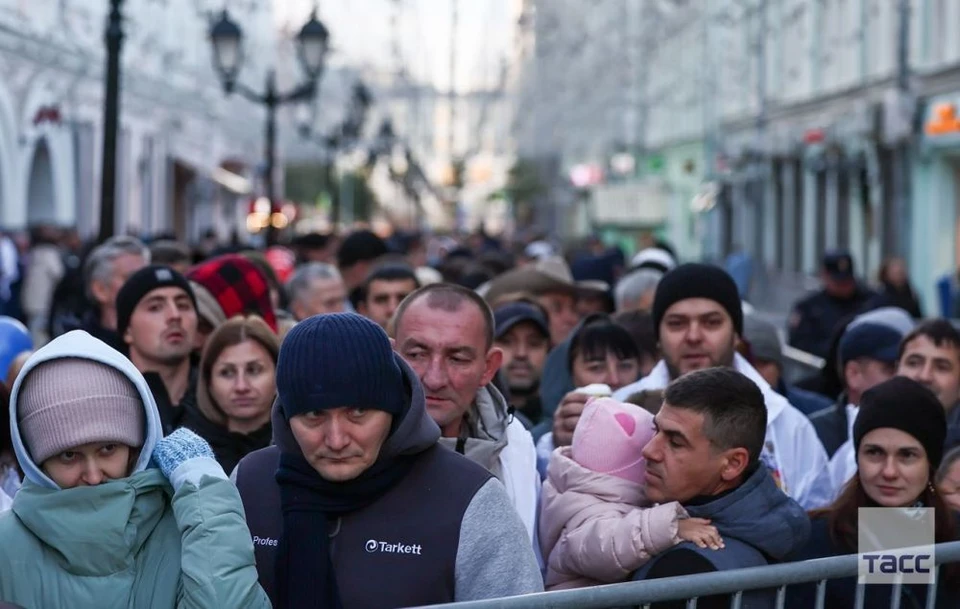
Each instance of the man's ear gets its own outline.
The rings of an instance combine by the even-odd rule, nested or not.
[[[724,462],[721,472],[721,478],[726,482],[732,482],[739,478],[747,468],[749,461],[749,453],[746,448],[739,447],[726,451]]]
[[[502,364],[503,358],[503,353],[501,349],[493,346],[486,355],[486,364],[484,374],[482,378],[482,384],[485,385],[491,382]]]
[[[90,285],[90,290],[93,297],[97,304],[102,306],[108,299],[107,288],[103,283],[98,280],[93,280]]]
[[[301,303],[298,301],[294,301],[289,304],[289,309],[294,318],[299,321],[303,319],[302,312],[303,314],[303,309]]]

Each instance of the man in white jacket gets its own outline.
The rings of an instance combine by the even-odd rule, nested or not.
[[[456,285],[441,283],[426,286],[410,294],[397,309],[393,322],[397,351],[417,374],[424,389],[427,411],[441,429],[441,443],[488,469],[503,483],[533,542],[540,487],[540,479],[536,466],[536,453],[531,435],[510,411],[507,402],[491,382],[502,362],[503,354],[494,344],[494,316],[486,302],[473,291]]]
[[[810,509],[825,505],[831,499],[826,453],[810,421],[783,397],[774,391],[748,362],[734,350],[743,326],[743,313],[736,285],[730,276],[720,268],[701,264],[685,264],[665,274],[658,287],[653,308],[653,319],[663,357],[649,375],[635,383],[624,387],[615,393],[614,399],[625,400],[642,391],[663,389],[673,380],[691,371],[718,366],[732,367],[752,380],[762,391],[768,412],[767,433],[761,457],[772,473],[778,486],[805,508]],[[558,418],[569,417],[571,413],[558,413]]]

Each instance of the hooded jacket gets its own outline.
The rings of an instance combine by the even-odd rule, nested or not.
[[[23,486],[14,498],[12,510],[0,515],[0,599],[25,607],[120,608],[178,609],[220,607],[270,608],[269,600],[257,583],[253,555],[236,490],[228,480],[211,476],[185,481],[176,493],[159,469],[151,465],[151,455],[162,436],[161,423],[154,399],[143,377],[126,357],[82,331],[73,331],[53,341],[29,358],[11,393],[11,431],[16,455],[26,477]],[[21,382],[39,363],[69,357],[81,357],[105,364],[123,373],[139,391],[145,412],[145,440],[130,476],[109,481],[97,486],[62,489],[31,458],[19,431],[17,414]]]
[[[725,547],[719,550],[703,549],[690,542],[682,542],[650,561],[634,574],[633,580],[638,580],[759,566],[781,561],[804,546],[809,538],[811,526],[808,516],[800,505],[778,489],[768,469],[761,463],[740,486],[716,497],[695,498],[683,506],[690,517],[709,519],[723,538]],[[772,609],[774,599],[771,592],[744,593],[742,606],[746,609]],[[729,607],[729,599],[723,596],[722,606]],[[717,597],[708,597],[700,600],[711,602]],[[698,606],[713,606],[702,602]]]
[[[380,459],[404,455],[418,455],[410,473],[371,505],[338,518],[331,524],[330,551],[343,607],[364,609],[424,605],[510,596],[543,591],[542,579],[533,550],[523,526],[500,483],[488,471],[438,444],[440,430],[427,413],[423,391],[414,371],[397,355],[393,356],[404,374],[410,400],[380,451]],[[274,589],[275,563],[283,527],[279,488],[275,480],[281,451],[301,451],[276,401],[272,412],[275,445],[252,453],[240,461],[235,474],[254,541],[261,584],[272,596]]]
[[[735,353],[734,368],[749,378],[762,390],[767,410],[767,432],[761,459],[772,473],[779,487],[808,510],[826,506],[832,499],[827,455],[810,420],[773,389],[741,355]],[[666,362],[661,360],[649,375],[637,382],[619,389],[614,395],[614,399],[625,401],[632,395],[645,390],[663,389],[670,383]]]
[[[535,539],[535,527],[541,483],[537,467],[537,456],[532,437],[519,419],[510,415],[508,404],[502,395],[491,383],[479,390],[467,424],[470,432],[463,438],[440,438],[439,442],[448,448],[462,454],[472,461],[484,467],[500,480],[506,489],[508,497],[518,513],[531,540]]]
[[[13,498],[20,487],[21,481],[17,472],[12,466],[5,464],[0,459],[0,513],[10,509],[13,503]]]
[[[652,507],[645,497],[643,486],[618,477],[589,470],[572,460],[570,447],[561,447],[554,451],[543,488],[539,525],[539,538],[543,555],[548,558],[545,585],[548,590],[584,587],[623,581],[649,559],[678,543],[678,518],[686,518],[686,511],[675,501]]]

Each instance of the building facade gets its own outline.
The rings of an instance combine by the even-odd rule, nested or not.
[[[635,132],[639,168],[650,167],[644,158],[656,158],[669,194],[668,234],[685,256],[721,259],[736,248],[751,252],[768,274],[801,278],[815,273],[824,249],[850,247],[864,276],[873,276],[886,256],[903,255],[929,311],[934,312],[934,282],[941,274],[955,272],[960,258],[958,199],[960,195],[960,131],[929,128],[960,103],[960,3],[944,0],[764,0],[699,2],[612,0],[592,5],[586,16],[561,2],[532,2],[534,44],[519,108],[534,124],[564,125],[556,130],[527,128],[517,150],[561,155],[563,168],[586,162],[602,163],[612,141],[628,141]],[[608,23],[605,38],[595,36],[580,23]],[[617,115],[621,131],[610,125],[609,108]],[[622,24],[629,24],[633,36],[622,34]],[[633,66],[631,74],[623,75],[623,65]],[[565,129],[572,119],[577,129]]]
[[[238,197],[247,195],[246,179],[223,179],[224,171],[233,178],[254,178],[261,149],[261,111],[242,101],[225,98],[212,67],[207,32],[213,13],[205,11],[205,2],[130,0],[124,3],[124,40],[121,69],[121,110],[118,146],[116,232],[150,233],[173,230],[182,238],[192,238],[208,227],[227,235],[246,214],[238,212]],[[83,237],[97,234],[99,214],[105,51],[103,40],[108,2],[61,2],[53,0],[0,0],[0,227],[13,230],[44,222],[77,228]],[[271,1],[261,0],[233,8],[232,17],[243,26],[246,63],[241,77],[258,83],[273,55],[274,36]]]

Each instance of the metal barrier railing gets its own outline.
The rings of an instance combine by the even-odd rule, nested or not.
[[[784,609],[787,585],[817,583],[817,588],[815,609],[824,609],[827,580],[856,577],[858,573],[858,555],[851,555],[678,577],[674,577],[512,597],[436,605],[432,609],[444,608],[455,609],[608,609],[618,607],[649,607],[650,603],[666,601],[687,601],[687,609],[696,609],[697,598],[724,594],[731,595],[731,609],[740,609],[744,592],[776,589],[775,608]],[[935,545],[935,561],[938,566],[947,563],[960,563],[960,541]],[[900,604],[900,585],[892,584],[890,609],[897,609]],[[857,584],[855,609],[864,609],[864,584]],[[926,609],[933,609],[936,601],[936,584],[932,584],[927,595]]]
[[[782,350],[783,358],[783,362],[782,377],[787,384],[793,384],[803,379],[820,373],[825,365],[824,359],[793,347],[784,343]]]

